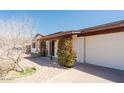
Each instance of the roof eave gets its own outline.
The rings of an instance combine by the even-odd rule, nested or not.
[[[67,31],[69,32],[64,32],[56,34],[49,35],[42,38],[40,39],[43,40],[48,40],[53,39],[57,39],[64,36],[70,36],[68,35],[72,36],[70,35],[80,34],[82,32],[78,31]]]

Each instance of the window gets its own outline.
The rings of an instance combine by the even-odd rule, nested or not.
[[[35,43],[32,43],[32,48],[35,48]]]

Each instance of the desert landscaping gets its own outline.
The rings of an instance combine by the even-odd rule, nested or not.
[[[11,82],[20,83],[38,83],[45,82],[49,79],[50,79],[55,76],[60,74],[67,70],[66,68],[61,67],[53,61],[51,64],[51,60],[50,62],[49,58],[32,58],[34,59],[30,58],[24,58],[20,65],[24,68],[29,67],[35,67],[36,69],[36,71],[30,74],[31,73],[24,75],[19,75],[19,72],[18,74],[15,72],[11,71],[3,78],[5,78],[4,80],[0,80],[0,82],[9,82],[13,83]],[[35,60],[36,62],[36,63],[34,62]],[[43,62],[45,63],[40,63]]]

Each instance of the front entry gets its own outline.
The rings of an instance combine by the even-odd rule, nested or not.
[[[41,56],[46,56],[47,55],[46,52],[46,42],[41,42]]]
[[[55,53],[54,52],[55,41],[53,40],[51,41],[50,42],[50,56],[54,56]]]

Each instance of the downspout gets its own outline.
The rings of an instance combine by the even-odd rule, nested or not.
[[[84,35],[84,65],[86,62],[86,37]]]

